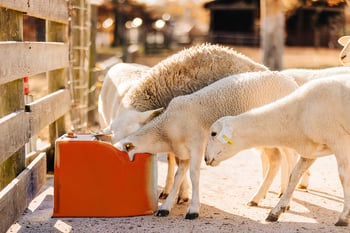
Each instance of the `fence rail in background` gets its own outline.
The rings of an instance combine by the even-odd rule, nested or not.
[[[65,131],[64,126],[64,115],[69,112],[71,105],[70,91],[64,87],[69,73],[69,63],[68,26],[69,12],[68,1],[62,0],[32,0],[24,1],[0,0],[0,126],[0,173],[0,232],[5,232],[18,218],[24,211],[46,181],[47,161],[47,155],[41,150],[29,152],[25,150],[25,144],[43,128],[50,125],[50,141],[52,148],[55,138]],[[25,104],[23,90],[23,77],[46,73],[49,94],[31,103]],[[33,17],[46,20],[46,42],[23,42],[23,14]]]

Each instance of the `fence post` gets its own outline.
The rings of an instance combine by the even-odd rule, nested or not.
[[[53,123],[49,125],[49,138],[51,147],[47,154],[47,171],[53,171],[54,165],[54,156],[55,140],[66,132],[65,116],[63,116]],[[59,23],[48,21],[46,21],[46,42],[68,42],[68,33],[66,25]],[[51,93],[66,87],[66,81],[65,77],[67,77],[67,69],[60,69],[47,72],[48,86],[48,92]]]
[[[95,5],[91,5],[91,26],[90,41],[90,45],[89,72],[89,89],[88,110],[88,126],[90,122],[90,124],[94,125],[98,123],[97,114],[97,105],[96,101],[97,97],[97,87],[96,89],[97,76],[95,71],[96,57],[96,34],[97,28],[96,30],[97,20],[97,6]]]
[[[0,85],[0,118],[12,112],[24,109],[23,79],[19,79],[14,81]],[[0,41],[23,41],[23,17],[21,12],[0,8]],[[23,146],[15,153],[9,158],[0,165],[0,190],[13,180],[25,167],[25,147]]]
[[[91,14],[89,1],[85,0],[72,0],[72,15],[73,15],[71,24],[72,32],[72,51],[73,55],[72,66],[72,76],[70,88],[72,92],[73,104],[71,112],[71,121],[75,132],[81,132],[86,131],[88,118],[88,107],[89,85],[89,77],[90,33],[91,22],[90,17]]]
[[[280,0],[260,0],[261,16],[261,23],[262,27],[261,34],[261,45],[263,53],[263,64],[267,66],[270,70],[280,70],[283,68],[282,59],[283,61],[284,38],[284,22],[285,22],[283,10],[283,2]]]

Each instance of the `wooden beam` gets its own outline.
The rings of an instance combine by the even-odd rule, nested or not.
[[[32,199],[36,196],[45,183],[46,179],[46,157],[45,153],[42,153],[24,170],[10,183],[2,190],[0,192],[0,232],[6,232],[9,227],[14,223],[25,210],[29,204]]]
[[[67,24],[69,19],[68,14],[68,6],[67,1],[61,0],[25,0],[27,1],[21,0],[0,0],[0,7],[6,8],[18,11],[32,16],[62,23]]]
[[[26,110],[30,113],[29,117],[30,121],[30,129],[31,135],[35,135],[43,128],[58,119],[65,114],[70,110],[71,104],[70,92],[66,89],[62,89],[55,92],[33,102],[27,105],[26,106]]]
[[[23,81],[20,79],[2,84],[0,82],[0,117],[3,117],[11,113],[19,111],[24,109]],[[0,8],[0,41],[23,41],[23,15],[17,11],[14,11]],[[4,187],[24,169],[25,165],[25,148],[23,144],[18,150],[3,162],[0,165],[0,190]],[[9,52],[3,55],[0,51],[1,57],[1,64],[5,63],[12,52]],[[11,138],[6,137],[6,147],[12,144]],[[11,127],[9,132],[13,132],[17,127]],[[0,77],[2,77],[1,73]]]
[[[69,65],[69,59],[68,44],[51,42],[17,42],[11,41],[9,42],[0,42],[0,85],[17,79],[24,76],[30,76],[48,71],[70,66]]]
[[[54,157],[55,151],[54,147],[55,141],[59,136],[63,135],[66,131],[65,117],[62,114],[62,118],[56,119],[56,121],[49,125],[49,141],[52,146],[50,150],[48,151],[47,156],[47,167],[48,171],[53,171],[54,167]],[[54,22],[46,21],[46,41],[51,42],[55,41],[56,42],[67,42],[68,38],[67,31],[65,25]],[[51,93],[66,87],[66,79],[69,69],[58,69],[56,70],[47,72],[48,85],[48,89],[49,93]]]
[[[17,111],[19,112],[12,113],[4,117],[0,118],[0,136],[1,134],[0,141],[0,164],[10,157],[14,153],[22,147],[28,141],[30,137],[29,128],[29,123],[27,115],[24,111]]]

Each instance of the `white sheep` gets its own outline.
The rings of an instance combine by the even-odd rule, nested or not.
[[[293,78],[299,86],[301,86],[306,83],[312,80],[317,79],[324,78],[335,75],[344,74],[350,74],[350,67],[338,66],[340,67],[334,67],[319,69],[313,69],[293,68],[287,69],[280,71],[281,73],[289,76]],[[280,151],[281,158],[277,158],[281,162],[281,187],[280,196],[284,193],[288,184],[289,177],[292,170],[297,161],[298,155],[288,148],[288,151],[285,149]],[[266,167],[271,163],[276,162],[271,160],[276,159],[276,158],[264,158],[266,156],[263,152],[262,155],[263,175],[269,174],[266,170]],[[303,176],[299,185],[298,188],[305,189],[308,187],[310,173],[308,170]],[[258,197],[253,198],[249,205],[256,205],[258,200],[262,198]],[[256,195],[263,194],[266,192],[258,192]],[[270,181],[272,179],[265,179],[264,182]],[[276,171],[272,171],[275,173]]]
[[[145,75],[150,69],[150,67],[138,64],[130,63],[118,63],[109,69],[105,77],[101,90],[98,101],[99,123],[101,128],[104,129],[104,133],[110,133],[111,129],[110,128],[112,121],[118,117],[119,109],[123,107],[122,102],[124,97],[129,90],[133,87],[137,86],[143,80]],[[148,117],[150,114],[144,114]]]
[[[205,160],[208,165],[216,166],[222,161],[231,157],[242,150],[259,146],[270,146],[274,147],[283,146],[296,149],[301,157],[292,173],[287,189],[277,205],[270,213],[266,220],[271,221],[277,221],[280,214],[286,210],[295,187],[303,172],[309,168],[318,157],[334,153],[338,163],[338,170],[344,193],[344,207],[336,226],[347,226],[350,215],[350,112],[349,108],[350,98],[350,75],[338,75],[311,81],[289,95],[277,101],[236,116],[227,116],[219,119],[211,126],[210,133],[205,155]]]
[[[199,195],[199,173],[210,126],[214,121],[223,116],[228,115],[236,115],[255,107],[274,101],[288,94],[297,89],[297,85],[293,79],[277,72],[266,71],[264,72],[251,72],[234,75],[220,80],[192,94],[177,97],[172,100],[165,111],[160,115],[134,133],[120,140],[115,146],[120,150],[128,152],[131,161],[135,153],[149,152],[147,153],[173,152],[179,160],[179,165],[176,173],[173,187],[169,195],[156,214],[158,216],[167,216],[174,203],[176,195],[179,190],[179,185],[185,177],[186,172],[190,166],[190,176],[192,184],[192,199],[186,215],[187,219],[198,218],[200,204]],[[278,153],[274,148],[264,148],[269,153]]]
[[[342,45],[343,47],[343,48],[339,55],[339,61],[345,66],[350,66],[350,36],[343,36],[339,38],[338,43]]]
[[[112,143],[113,143],[135,131],[166,108],[171,99],[177,96],[191,93],[197,90],[231,74],[253,71],[263,71],[268,70],[266,67],[227,47],[217,45],[203,44],[185,49],[167,58],[151,68],[144,66],[133,64],[118,64],[110,69],[103,84],[99,98],[99,111],[101,120],[101,124],[104,129],[102,133],[112,133]],[[170,191],[174,179],[175,159],[173,155],[168,156],[169,165],[165,188],[160,197],[165,198]],[[179,202],[186,201],[188,198],[186,181],[179,196]]]

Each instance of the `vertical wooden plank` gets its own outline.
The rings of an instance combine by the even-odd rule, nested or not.
[[[49,125],[49,139],[52,146],[50,150],[48,151],[47,156],[47,171],[53,171],[54,165],[54,150],[55,140],[66,132],[65,119],[65,115],[53,123]],[[66,25],[59,23],[48,21],[46,23],[46,41],[51,42],[68,42],[68,34]],[[51,93],[55,91],[66,87],[66,82],[65,78],[67,73],[67,69],[60,69],[47,72],[48,84],[48,92]]]
[[[285,22],[283,10],[283,4],[281,0],[260,0],[261,16],[261,23],[262,27],[261,34],[261,44],[263,55],[263,64],[267,66],[270,70],[281,70],[283,67],[282,60],[283,62],[284,36],[284,26]]]
[[[24,108],[23,81],[20,79],[1,85],[0,86],[0,118],[12,112],[25,109]],[[0,41],[22,41],[23,37],[23,18],[22,13],[6,9],[0,8]],[[20,149],[4,162],[0,166],[0,190],[4,188],[8,184],[24,169],[25,165],[25,148],[24,146]]]
[[[95,72],[94,72],[96,61],[96,42],[97,20],[97,6],[95,5],[91,5],[91,26],[90,41],[89,72],[89,90],[88,107],[88,123],[93,124],[97,123],[98,122],[97,117],[97,106],[96,101],[98,97],[97,94],[96,88],[97,76]]]
[[[71,121],[75,132],[82,132],[86,131],[88,119],[87,120],[88,110],[89,75],[90,35],[91,22],[90,19],[90,5],[88,0],[72,0],[72,20],[71,24],[72,32],[72,44],[71,42],[73,56],[72,63],[72,68],[71,87],[73,100],[73,104],[71,112]]]

